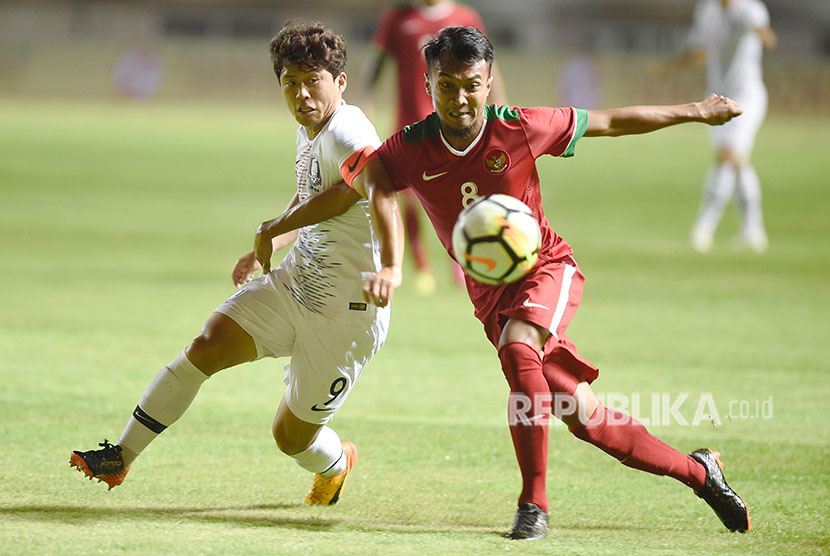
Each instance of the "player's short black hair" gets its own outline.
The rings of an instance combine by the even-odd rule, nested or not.
[[[294,64],[301,68],[309,70],[325,69],[335,78],[345,71],[347,55],[345,41],[341,35],[319,23],[302,23],[288,21],[271,41],[269,46],[269,50],[274,71],[279,81],[282,69],[289,64]]]
[[[483,33],[474,27],[453,26],[444,28],[424,46],[424,53],[429,69],[443,54],[448,54],[457,60],[465,64],[474,64],[481,60],[487,61],[488,67],[492,67],[495,56],[493,45]]]

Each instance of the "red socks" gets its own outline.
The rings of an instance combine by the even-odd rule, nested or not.
[[[577,437],[598,447],[627,466],[657,475],[667,475],[676,479],[689,486],[696,491],[702,487],[706,478],[706,472],[702,465],[688,455],[681,453],[650,434],[642,424],[629,415],[613,410],[609,410],[600,404],[586,425],[569,430]]]
[[[542,361],[537,350],[525,343],[514,342],[504,345],[499,351],[502,368],[511,390],[508,414],[512,439],[522,476],[523,486],[519,499],[519,503],[531,502],[547,513],[548,507],[545,482],[547,466],[549,417],[551,392],[542,371]]]

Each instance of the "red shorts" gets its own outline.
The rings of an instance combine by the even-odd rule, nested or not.
[[[488,313],[480,317],[489,341],[497,348],[504,327],[509,319],[523,320],[550,331],[550,335],[544,346],[544,362],[558,365],[581,381],[592,382],[598,376],[599,368],[581,356],[565,332],[577,309],[583,293],[584,277],[577,267],[563,262],[549,262],[537,266],[524,277],[506,288],[495,307]]]

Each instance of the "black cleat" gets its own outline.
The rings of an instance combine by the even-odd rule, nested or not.
[[[519,505],[512,528],[504,537],[517,540],[520,539],[540,539],[545,537],[547,533],[549,515],[534,504],[526,502]]]
[[[130,468],[125,466],[121,454],[122,450],[119,445],[112,445],[106,440],[98,445],[103,449],[82,452],[74,450],[70,457],[69,464],[88,476],[91,481],[94,477],[106,483],[110,489],[121,484]]]
[[[719,457],[719,453],[708,449],[699,449],[689,455],[705,467],[707,474],[704,486],[694,494],[707,502],[722,522],[730,531],[744,533],[750,530],[751,520],[746,504],[743,500],[727,483],[722,472],[723,466]]]

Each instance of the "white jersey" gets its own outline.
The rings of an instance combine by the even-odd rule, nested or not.
[[[378,240],[371,225],[368,201],[362,198],[343,214],[313,225],[301,228],[296,241],[275,272],[276,277],[296,301],[311,311],[336,319],[371,318],[375,315],[372,307],[368,307],[361,294],[364,279],[381,268]],[[300,201],[343,181],[340,170],[349,156],[367,146],[377,148],[381,143],[374,127],[361,110],[344,102],[337,109],[325,126],[311,141],[304,128],[300,127],[297,134],[296,182]]]
[[[761,66],[763,45],[760,37],[755,29],[769,27],[769,14],[765,5],[759,0],[732,0],[724,7],[721,0],[699,0],[695,8],[693,25],[689,37],[689,47],[706,51],[707,66],[706,70],[708,92],[722,94],[734,99],[740,103],[742,99],[766,95]]]

